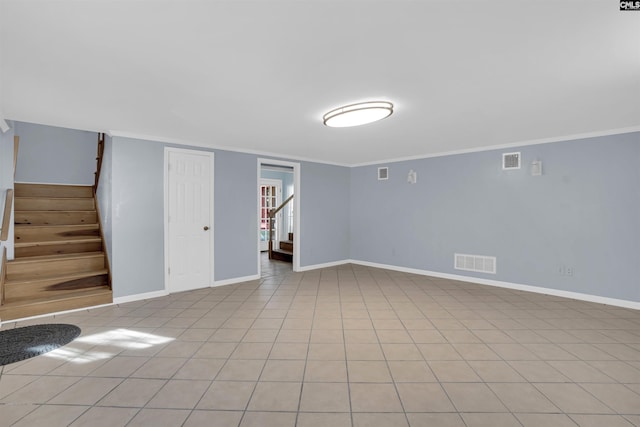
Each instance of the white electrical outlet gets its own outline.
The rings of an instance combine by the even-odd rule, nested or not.
[[[574,272],[574,268],[572,267],[567,267],[566,270],[566,275],[569,276],[573,276]]]

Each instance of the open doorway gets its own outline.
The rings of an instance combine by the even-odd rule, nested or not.
[[[258,182],[257,186],[258,218],[258,233],[257,240],[258,270],[260,275],[268,262],[289,262],[294,272],[299,270],[300,237],[299,228],[299,209],[300,191],[299,164],[290,162],[267,159],[258,159]]]

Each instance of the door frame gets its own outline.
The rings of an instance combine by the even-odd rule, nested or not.
[[[261,274],[259,230],[260,206],[260,196],[258,191],[260,184],[260,174],[262,165],[272,165],[289,167],[293,168],[294,194],[294,215],[293,219],[294,223],[294,250],[292,268],[294,272],[300,271],[300,267],[301,237],[300,231],[301,220],[300,209],[302,192],[300,174],[300,163],[264,158],[257,158],[257,165],[256,200],[256,239],[256,256],[258,276],[262,275]]]
[[[179,148],[164,146],[164,153],[163,179],[164,183],[164,211],[163,215],[164,227],[164,288],[165,292],[170,293],[169,284],[169,267],[170,263],[169,246],[169,223],[168,219],[169,215],[169,153],[173,152],[178,153],[202,155],[209,157],[210,163],[210,190],[211,194],[209,206],[210,211],[209,222],[211,226],[209,235],[210,255],[211,253],[210,266],[209,288],[215,286],[215,259],[214,252],[215,234],[214,211],[215,182],[214,178],[215,156],[215,152],[190,149]]]

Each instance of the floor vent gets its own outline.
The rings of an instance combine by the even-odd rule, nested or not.
[[[496,274],[496,257],[461,254],[456,253],[454,256],[454,269],[461,270],[469,271]]]

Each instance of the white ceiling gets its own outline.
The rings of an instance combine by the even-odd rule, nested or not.
[[[493,146],[640,129],[640,12],[619,12],[617,0],[492,1],[413,0],[366,1],[362,0],[162,1],[50,1],[0,0],[0,112],[6,119],[241,150],[347,165],[476,149]],[[329,128],[322,125],[321,114],[340,105],[368,99],[393,101],[397,111],[386,120],[357,128]]]

